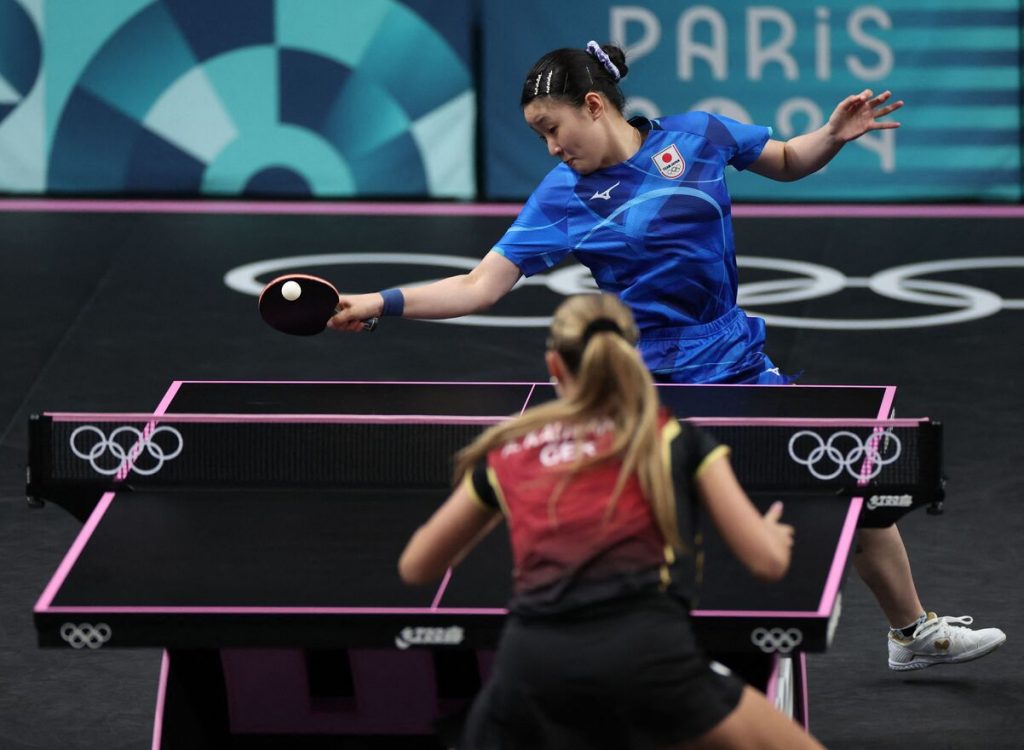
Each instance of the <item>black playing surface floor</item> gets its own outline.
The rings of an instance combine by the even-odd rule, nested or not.
[[[290,339],[265,328],[255,313],[255,297],[225,288],[223,276],[243,264],[286,256],[354,252],[379,254],[380,264],[306,266],[354,292],[438,277],[456,270],[450,257],[415,265],[393,263],[395,253],[421,252],[472,260],[501,234],[508,217],[330,216],[0,213],[0,241],[7,270],[0,278],[0,313],[4,319],[0,400],[0,634],[0,748],[148,748],[160,655],[150,650],[82,653],[37,649],[30,610],[81,525],[56,506],[29,511],[22,496],[27,414],[43,410],[150,410],[173,379],[390,380],[543,380],[543,328],[489,327],[389,320],[373,335]],[[1024,513],[1017,504],[1024,488],[1019,445],[1024,419],[1021,231],[1024,218],[949,218],[738,218],[735,229],[741,255],[800,261],[825,285],[829,268],[846,274],[846,287],[829,295],[774,304],[758,300],[751,309],[802,320],[801,327],[769,326],[769,352],[785,371],[804,371],[801,383],[895,384],[898,416],[931,416],[945,422],[949,497],[943,517],[914,512],[901,523],[924,603],[946,615],[972,614],[980,626],[1000,626],[1010,638],[1000,652],[975,663],[900,675],[886,669],[885,622],[863,584],[852,574],[834,650],[810,659],[811,728],[830,748],[1019,748],[1015,717],[1024,696],[1024,661],[1016,644],[1024,622],[1017,584]],[[506,317],[546,315],[561,297],[545,285],[529,285],[515,292],[493,312]],[[899,300],[878,296],[866,284],[894,285],[881,271],[935,261],[951,261],[906,277]],[[740,275],[748,285],[791,274],[749,266]],[[874,319],[875,329],[811,327],[849,318]],[[938,317],[939,324],[920,327],[906,318]]]

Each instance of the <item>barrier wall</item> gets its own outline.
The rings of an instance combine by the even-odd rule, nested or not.
[[[525,130],[517,108],[523,79],[533,62],[548,50],[562,46],[584,46],[589,39],[615,42],[627,48],[630,71],[623,83],[630,112],[651,117],[699,108],[772,127],[777,138],[785,139],[822,125],[842,97],[869,88],[878,92],[889,88],[907,104],[897,115],[903,127],[869,134],[849,145],[824,171],[794,184],[780,185],[751,174],[732,174],[729,179],[734,198],[752,200],[905,200],[972,199],[1017,200],[1021,197],[1021,81],[1020,8],[1017,0],[857,0],[691,3],[645,1],[629,4],[588,0],[561,0],[557,13],[543,0],[518,0],[513,4],[495,1],[484,3],[484,101],[486,190],[491,197],[517,197],[529,192],[553,162],[531,132]]]
[[[393,195],[469,198],[475,195],[474,135],[476,106],[470,59],[471,0],[143,0],[0,0],[0,189],[12,192],[328,196]]]
[[[278,0],[0,0],[0,191],[27,194],[139,194],[524,199],[553,163],[518,111],[519,90],[529,66],[548,49],[611,40],[628,48],[631,70],[624,83],[630,113],[653,116],[700,108],[771,126],[782,140],[818,126],[847,93],[888,88],[906,101],[899,130],[874,132],[852,144],[820,174],[785,186],[746,173],[729,176],[735,199],[760,201],[1021,200],[1021,1],[1015,0],[845,0],[705,3],[647,0],[629,4],[581,0]]]

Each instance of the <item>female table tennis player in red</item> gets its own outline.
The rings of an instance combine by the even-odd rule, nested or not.
[[[545,271],[570,253],[590,268],[599,287],[618,295],[631,309],[641,332],[639,350],[657,381],[686,383],[788,383],[764,352],[764,321],[747,316],[736,304],[737,281],[729,196],[723,179],[728,165],[780,181],[799,180],[826,165],[846,143],[874,130],[897,127],[898,123],[880,119],[903,106],[886,91],[876,96],[869,90],[843,100],[820,129],[784,142],[772,139],[770,129],[698,111],[651,120],[623,118],[624,97],[618,83],[628,70],[622,49],[590,42],[585,49],[559,49],[539,59],[524,81],[521,99],[525,120],[544,142],[550,154],[562,162],[547,175],[504,236],[471,272],[419,287],[340,297],[339,313],[329,323],[333,329],[362,330],[364,320],[387,314],[424,319],[457,317],[486,309],[511,290],[521,276]],[[964,661],[986,655],[1006,639],[999,629],[971,630],[971,618],[926,616],[915,585],[907,552],[897,526],[860,531],[854,564],[888,618],[889,667],[899,671]]]
[[[793,528],[780,522],[781,503],[761,517],[736,480],[724,447],[692,425],[679,423],[660,407],[651,376],[636,348],[638,332],[630,312],[614,295],[576,295],[562,304],[554,315],[546,361],[561,398],[492,428],[459,454],[457,474],[465,479],[435,514],[413,535],[401,557],[398,571],[413,585],[437,579],[503,517],[509,528],[514,566],[514,592],[492,677],[472,707],[461,748],[784,748],[788,750],[822,747],[796,724],[774,709],[759,692],[715,671],[697,646],[687,613],[698,569],[696,513],[699,502],[736,555],[757,577],[779,579],[788,569]]]

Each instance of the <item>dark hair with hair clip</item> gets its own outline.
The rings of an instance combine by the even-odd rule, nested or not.
[[[588,92],[592,91],[602,94],[620,113],[626,104],[618,82],[628,74],[624,50],[612,44],[598,44],[591,42],[587,49],[567,48],[557,49],[546,54],[535,63],[524,81],[520,103],[522,108],[538,97],[550,97],[564,101],[576,107],[581,107]]]

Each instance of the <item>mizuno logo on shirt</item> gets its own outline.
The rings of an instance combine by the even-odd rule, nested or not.
[[[616,182],[615,184],[602,191],[595,192],[593,196],[589,200],[599,199],[607,200],[611,200],[611,191],[620,185],[620,182]]]

